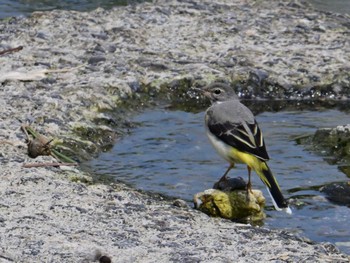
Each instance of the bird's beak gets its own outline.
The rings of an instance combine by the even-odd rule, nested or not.
[[[211,95],[210,92],[207,91],[207,90],[199,88],[192,87],[191,89],[196,91],[200,93],[202,95],[210,99]]]
[[[210,92],[206,90],[202,90],[202,93],[205,97],[210,98],[211,98],[211,93]]]
[[[199,92],[202,93],[205,91],[199,88],[193,87],[191,87],[191,89]]]

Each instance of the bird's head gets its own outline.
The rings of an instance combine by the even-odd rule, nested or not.
[[[218,82],[214,82],[204,87],[201,91],[203,95],[210,99],[211,103],[218,103],[230,100],[238,100],[238,97],[234,91],[229,85],[222,83]]]

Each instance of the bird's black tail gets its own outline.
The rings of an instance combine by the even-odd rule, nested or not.
[[[275,177],[273,175],[270,169],[267,164],[268,163],[264,163],[261,168],[260,171],[256,171],[260,178],[266,186],[271,197],[274,205],[275,209],[280,211],[283,210],[290,214],[292,213],[292,212],[287,203],[281,192],[280,188]]]

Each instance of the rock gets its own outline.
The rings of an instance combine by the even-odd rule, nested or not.
[[[350,162],[350,124],[346,125],[342,125],[335,128],[326,128],[318,129],[313,137],[312,142],[316,150],[321,151],[325,155],[334,157],[336,162]]]
[[[350,182],[340,182],[336,183],[332,183],[324,186],[319,190],[323,193],[326,194],[327,199],[338,204],[350,206]]]
[[[325,157],[325,160],[330,164],[334,164],[338,165],[339,170],[341,171],[349,177],[350,177],[350,168],[349,164],[350,160],[350,124],[345,125],[341,125],[334,128],[321,128],[316,131],[314,135],[302,135],[295,138],[296,142],[305,146],[309,150],[314,151],[319,154]]]
[[[220,217],[228,219],[239,220],[260,221],[266,217],[263,211],[265,203],[265,199],[263,196],[261,191],[257,190],[252,190],[252,193],[248,192],[245,190],[236,190],[228,192],[224,192],[219,190],[213,189],[208,189],[201,193],[197,193],[194,197],[195,208],[209,215],[216,217]]]
[[[220,180],[214,184],[213,189],[215,189],[228,192],[235,190],[242,190],[246,189],[247,182],[246,184],[245,180],[241,177],[236,177],[238,178],[229,178],[225,180]]]
[[[184,208],[188,208],[188,205],[186,201],[181,199],[177,199],[173,201],[173,205],[177,207]]]

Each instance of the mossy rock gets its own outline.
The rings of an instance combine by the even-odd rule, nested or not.
[[[316,150],[323,151],[324,154],[328,156],[333,156],[338,161],[343,161],[350,162],[350,125],[345,125],[343,126],[338,126],[335,128],[326,128],[317,130],[313,137],[312,142]]]
[[[350,206],[350,182],[339,182],[335,183],[332,183],[324,186],[319,190],[326,195],[327,199],[335,203],[342,205]]]
[[[196,208],[201,211],[211,216],[218,217],[235,220],[239,220],[260,221],[265,218],[265,214],[263,210],[265,203],[265,199],[261,191],[257,190],[253,190],[250,192],[245,190],[223,191],[218,190],[214,189],[208,189],[203,192],[197,193],[194,197],[194,203]]]

